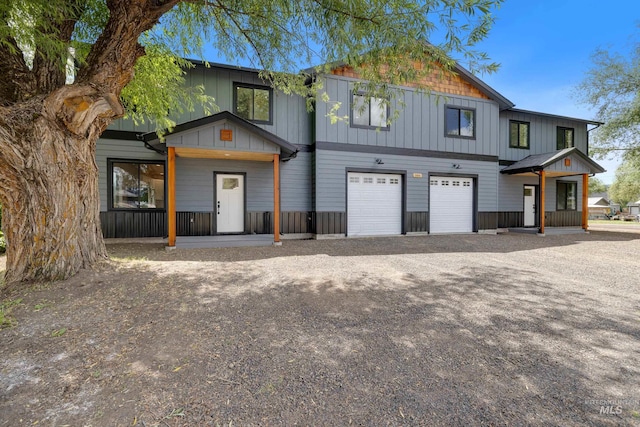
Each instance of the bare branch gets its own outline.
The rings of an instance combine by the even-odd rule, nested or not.
[[[31,73],[24,59],[23,54],[15,39],[10,36],[6,38],[5,43],[0,43],[0,76],[0,105],[6,106],[27,98],[35,92],[35,82]],[[0,16],[0,25],[7,28],[8,24],[6,16]]]

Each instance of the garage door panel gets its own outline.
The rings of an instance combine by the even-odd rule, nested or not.
[[[348,205],[347,234],[351,236],[386,235],[401,233],[402,204],[402,180],[401,175],[365,173],[348,173]]]
[[[474,208],[473,203],[473,179],[469,178],[447,177],[440,177],[434,176],[430,178],[430,206],[429,210],[430,228],[430,233],[440,233],[473,232],[473,227]]]

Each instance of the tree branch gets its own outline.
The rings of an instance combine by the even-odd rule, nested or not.
[[[35,81],[24,59],[23,54],[16,41],[13,37],[7,36],[4,43],[0,43],[0,77],[0,105],[7,106],[25,99],[35,92]],[[4,27],[2,32],[10,33],[10,31],[6,16],[0,16],[0,26]]]

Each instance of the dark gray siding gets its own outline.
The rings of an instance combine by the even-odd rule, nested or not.
[[[305,98],[295,95],[288,95],[274,90],[274,112],[272,125],[257,125],[293,144],[311,144],[310,122],[306,108]],[[194,87],[198,85],[204,85],[206,94],[213,96],[220,111],[233,111],[233,82],[238,82],[264,85],[266,84],[257,77],[257,73],[247,71],[213,67],[209,68],[200,66],[187,71],[185,84],[189,87]],[[153,124],[147,123],[136,126],[132,121],[122,119],[113,123],[108,129],[117,130],[143,132],[150,132],[155,130]],[[178,124],[188,122],[205,116],[204,111],[197,105],[195,111],[190,113],[185,113],[177,117],[172,117]]]
[[[402,156],[394,155],[378,155],[366,153],[329,151],[325,150],[316,150],[316,211],[321,212],[344,212],[346,208],[346,168],[353,168],[374,169],[382,173],[386,170],[407,170],[407,211],[422,212],[428,211],[428,191],[429,187],[428,174],[453,173],[471,175],[478,175],[478,211],[496,212],[498,204],[497,182],[498,166],[497,162],[485,162],[466,160],[455,160],[435,158]],[[378,157],[382,158],[384,165],[376,165],[374,160]],[[414,178],[413,173],[421,173],[423,178]],[[461,169],[453,169],[452,164],[459,164]]]
[[[313,192],[312,185],[312,161],[313,153],[298,153],[297,157],[286,162],[281,162],[281,183],[280,187],[281,201],[281,211],[309,211],[313,210],[312,196]]]
[[[113,140],[103,139],[99,139],[96,148],[96,159],[99,170],[99,181],[98,181],[100,197],[100,211],[107,211],[107,158],[124,159],[147,160],[165,160],[166,157],[144,147],[142,141]]]
[[[353,80],[345,77],[328,76],[324,85],[330,100],[329,104],[319,101],[316,106],[316,141],[415,149],[498,156],[498,129],[499,107],[494,101],[475,98],[450,95],[446,97],[434,94],[430,96],[420,93],[413,89],[405,88],[401,100],[406,104],[403,108],[396,98],[391,109],[399,111],[399,118],[392,123],[389,130],[362,129],[350,127],[349,120],[351,88]],[[445,137],[445,105],[452,105],[475,109],[476,113],[476,139],[469,139]],[[336,102],[341,103],[337,115],[348,119],[332,125],[326,115]]]
[[[224,120],[214,124],[207,125],[171,135],[167,136],[166,141],[166,146],[209,149],[219,149],[266,153],[280,153],[280,147],[250,132]],[[224,141],[220,140],[220,129],[229,129],[233,131],[233,141]]]
[[[574,142],[576,147],[587,155],[587,128],[585,122],[578,122],[567,119],[559,119],[531,114],[508,111],[502,111],[500,114],[500,152],[499,156],[501,160],[519,160],[533,154],[539,154],[552,152],[557,150],[557,126],[563,127],[574,128]],[[509,148],[509,120],[516,120],[530,123],[530,149],[525,149]]]

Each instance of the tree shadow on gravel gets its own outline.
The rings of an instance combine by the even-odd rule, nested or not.
[[[433,271],[385,277],[357,272],[343,280],[327,275],[301,279],[262,271],[258,266],[218,263],[179,271],[159,270],[144,263],[116,268],[105,281],[105,271],[89,272],[27,298],[25,305],[31,307],[43,298],[51,298],[51,309],[24,313],[18,327],[0,332],[3,360],[0,369],[0,410],[9,424],[19,419],[57,424],[130,425],[134,422],[146,425],[460,425],[631,425],[638,420],[633,414],[640,396],[640,329],[635,311],[622,307],[614,313],[601,303],[601,295],[587,295],[579,290],[565,291],[525,269],[484,266],[460,269],[454,273]],[[623,400],[620,414],[600,414],[601,406],[592,400]],[[68,326],[66,335],[51,338],[50,331]]]
[[[510,253],[538,249],[578,245],[585,242],[595,242],[602,243],[604,249],[612,251],[617,243],[631,242],[640,240],[640,234],[604,232],[592,232],[588,234],[550,235],[542,238],[535,235],[511,233],[500,235],[439,235],[386,237],[325,240],[286,240],[281,247],[255,247],[166,250],[163,244],[128,244],[112,243],[106,247],[112,257],[128,259],[144,259],[154,261],[171,261],[181,260],[204,261],[246,261],[288,256],[326,255],[331,256],[356,256],[473,252]]]

